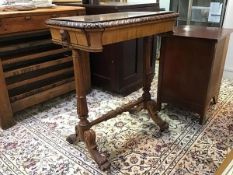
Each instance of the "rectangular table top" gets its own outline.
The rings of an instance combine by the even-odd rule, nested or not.
[[[45,22],[49,25],[61,26],[81,29],[84,28],[101,28],[118,26],[130,24],[135,23],[146,22],[159,20],[169,18],[174,18],[178,16],[178,14],[173,12],[168,12],[164,11],[158,12],[149,12],[147,11],[143,12],[139,11],[141,12],[122,12],[103,14],[97,15],[79,16],[67,17],[53,18]]]
[[[73,48],[85,50],[91,52],[99,52],[103,50],[103,45],[106,45],[128,40],[169,32],[171,32],[175,23],[176,18],[178,14],[174,12],[143,12],[122,12],[105,14],[95,15],[81,16],[67,17],[53,18],[46,21],[46,23],[50,28],[51,33],[53,41],[60,44],[65,45],[72,46]]]

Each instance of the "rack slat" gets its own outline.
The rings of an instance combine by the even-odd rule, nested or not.
[[[29,79],[34,78],[32,77],[42,76],[43,74],[47,74],[51,72],[56,71],[63,69],[70,68],[68,67],[73,67],[72,64],[73,66],[72,62],[68,62],[66,63],[65,63],[49,67],[44,69],[40,69],[38,72],[38,70],[36,71],[30,72],[20,75],[11,77],[6,79],[7,86],[8,85],[13,84],[19,82]]]
[[[70,77],[72,78],[68,78],[52,83],[51,83],[47,85],[37,88],[33,89],[30,91],[25,92],[21,94],[11,97],[10,96],[10,101],[12,102],[25,98],[29,96],[31,96],[35,94],[37,94],[41,92],[52,88],[66,83],[74,80],[74,77]]]
[[[22,110],[26,108],[34,105],[48,100],[53,98],[71,91],[75,89],[75,85],[74,81],[73,81],[66,83],[60,86],[55,87],[39,93],[33,95],[11,103],[13,112],[17,112]]]
[[[20,49],[29,48],[42,45],[50,44],[52,43],[51,39],[46,39],[42,40],[39,40],[27,42],[19,44],[11,45],[3,47],[0,47],[0,52],[7,52],[14,51]]]
[[[55,71],[45,74],[39,76],[33,77],[29,79],[24,80],[19,82],[16,82],[12,84],[10,84],[7,86],[8,90],[10,90],[14,88],[15,88],[28,84],[42,80],[53,77],[64,74],[69,72],[73,72],[73,67],[69,67],[67,68]]]
[[[3,43],[11,41],[20,40],[25,40],[37,37],[45,36],[46,35],[50,35],[50,32],[46,29],[43,30],[33,31],[24,32],[23,34],[21,33],[12,33],[4,35],[0,35],[0,44]]]
[[[68,51],[68,49],[66,48],[60,48],[62,49],[51,50],[39,53],[27,55],[19,57],[11,58],[10,59],[2,60],[2,62],[3,66],[16,63],[20,62],[25,61],[33,60],[41,57],[44,57],[57,54],[62,53]]]
[[[70,57],[66,57],[50,61],[38,64],[37,64],[30,66],[22,68],[16,69],[11,71],[5,72],[5,78],[9,78],[10,77],[15,76],[29,72],[34,71],[36,70],[45,68],[53,66],[60,64],[61,64],[72,61],[72,56],[68,56]]]

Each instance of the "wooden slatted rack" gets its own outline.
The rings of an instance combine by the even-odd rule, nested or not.
[[[13,125],[13,113],[20,111],[31,106],[42,102],[73,90],[75,89],[73,68],[71,51],[68,49],[52,43],[50,34],[46,26],[41,22],[52,17],[74,15],[84,14],[85,12],[84,8],[78,7],[65,7],[59,6],[55,8],[38,10],[30,12],[19,12],[17,13],[13,12],[9,15],[10,12],[4,12],[0,13],[0,23],[1,27],[0,32],[0,106],[1,104],[0,113],[0,123],[2,128],[5,129]],[[18,23],[17,19],[20,19],[21,25],[21,29],[17,28]],[[11,20],[16,22],[11,24]],[[6,18],[1,17],[5,14]],[[12,31],[14,27],[16,32]]]

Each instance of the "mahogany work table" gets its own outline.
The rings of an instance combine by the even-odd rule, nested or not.
[[[99,15],[81,16],[58,18],[51,19],[47,21],[49,27],[52,35],[52,40],[56,43],[71,47],[73,51],[73,61],[75,73],[75,77],[77,98],[77,110],[80,120],[78,124],[75,128],[76,133],[67,138],[68,143],[74,143],[78,141],[84,141],[90,154],[102,170],[106,170],[111,166],[105,156],[101,155],[97,149],[95,132],[90,128],[94,125],[117,116],[123,112],[144,109],[148,110],[150,116],[155,123],[159,125],[161,131],[162,131],[168,128],[168,124],[157,115],[156,102],[151,99],[150,90],[151,84],[154,74],[151,65],[151,60],[150,58],[152,41],[150,36],[157,34],[168,32],[171,32],[175,23],[176,18],[179,14],[172,12],[122,12],[118,13],[106,14]],[[144,38],[143,80],[143,92],[142,97],[121,107],[119,107],[90,122],[88,119],[88,110],[86,98],[86,91],[83,85],[89,73],[85,69],[88,58],[88,52],[102,52],[104,44],[105,45],[137,38]]]

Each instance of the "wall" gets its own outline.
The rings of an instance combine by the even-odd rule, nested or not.
[[[160,0],[160,8],[165,8],[166,11],[169,11],[169,8],[170,0]]]
[[[224,77],[233,79],[233,34],[231,34],[229,44],[226,60],[224,71]],[[226,10],[225,17],[224,21],[223,28],[232,28],[233,30],[233,0],[228,0],[227,8]]]

